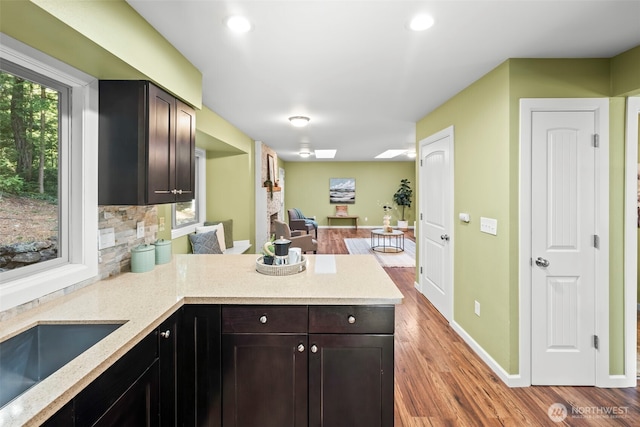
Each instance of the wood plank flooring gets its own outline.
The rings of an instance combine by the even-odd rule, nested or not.
[[[593,387],[545,387],[509,388],[500,380],[453,330],[439,313],[414,287],[414,268],[385,268],[387,272],[404,295],[404,303],[396,307],[395,370],[395,427],[450,426],[640,426],[640,387],[623,389],[604,389]],[[322,228],[318,231],[319,254],[348,254],[343,241],[344,237],[369,237],[370,229]],[[548,408],[555,403],[562,403],[568,410],[568,416],[560,423],[553,422],[548,415]],[[625,411],[617,419],[593,412],[612,410]],[[583,412],[584,418],[572,413],[572,406]],[[406,237],[414,239],[412,233],[408,232]]]

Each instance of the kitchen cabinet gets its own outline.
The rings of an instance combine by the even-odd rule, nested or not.
[[[372,427],[393,427],[394,306],[222,306],[222,319],[223,425],[237,427],[261,425],[275,426]]]
[[[221,380],[220,305],[199,305],[184,305],[183,332],[183,358],[178,361],[183,368],[182,373],[181,393],[183,402],[181,413],[184,426],[194,426],[221,427]]]
[[[148,81],[102,80],[99,84],[99,184],[98,204],[103,205],[147,205],[189,201],[194,198],[195,184],[195,112],[193,108]]]
[[[159,426],[159,373],[157,335],[151,333],[82,391],[74,400],[75,414],[75,425],[79,426],[136,425]]]
[[[160,420],[162,426],[177,426],[181,422],[182,400],[181,387],[182,389],[182,366],[180,358],[182,345],[183,308],[179,308],[174,314],[160,325],[157,331],[159,363],[159,392]]]
[[[222,306],[223,425],[227,427],[263,426],[268,427],[306,426],[308,422],[307,409],[307,373],[308,369],[307,350],[307,307],[295,306]]]

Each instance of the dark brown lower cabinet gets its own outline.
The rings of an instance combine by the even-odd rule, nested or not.
[[[309,343],[311,351],[309,355],[309,427],[392,427],[394,422],[393,405],[394,399],[393,390],[394,344],[392,335],[347,335],[309,334]]]
[[[334,427],[393,427],[394,306],[222,306],[223,427],[289,426]]]
[[[307,425],[307,335],[271,334],[224,334],[222,343],[223,353],[222,363],[224,368],[223,385],[223,427],[247,427],[251,426],[272,427],[302,427]]]
[[[204,427],[221,427],[221,418],[220,335],[221,331],[220,322],[220,305],[184,305],[182,355],[177,362],[182,366],[180,391],[182,403],[181,414],[181,422],[177,425]]]

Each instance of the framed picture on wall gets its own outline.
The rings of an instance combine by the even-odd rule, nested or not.
[[[267,180],[271,181],[275,187],[276,183],[276,182],[274,158],[269,154],[267,154]]]
[[[355,184],[355,178],[330,178],[329,198],[331,204],[355,204],[356,189]]]

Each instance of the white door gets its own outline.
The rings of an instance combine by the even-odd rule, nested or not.
[[[532,220],[531,253],[532,335],[531,376],[533,385],[594,385],[596,376],[596,351],[594,345],[595,319],[596,217],[596,149],[594,143],[596,120],[594,111],[541,111],[532,113],[531,168],[531,216]]]
[[[421,212],[420,227],[420,290],[442,315],[449,321],[451,320],[453,302],[452,279],[452,231],[451,222],[452,181],[453,177],[451,168],[452,162],[451,156],[453,136],[453,128],[449,128],[422,141],[420,147],[420,186],[421,190],[420,199]]]

